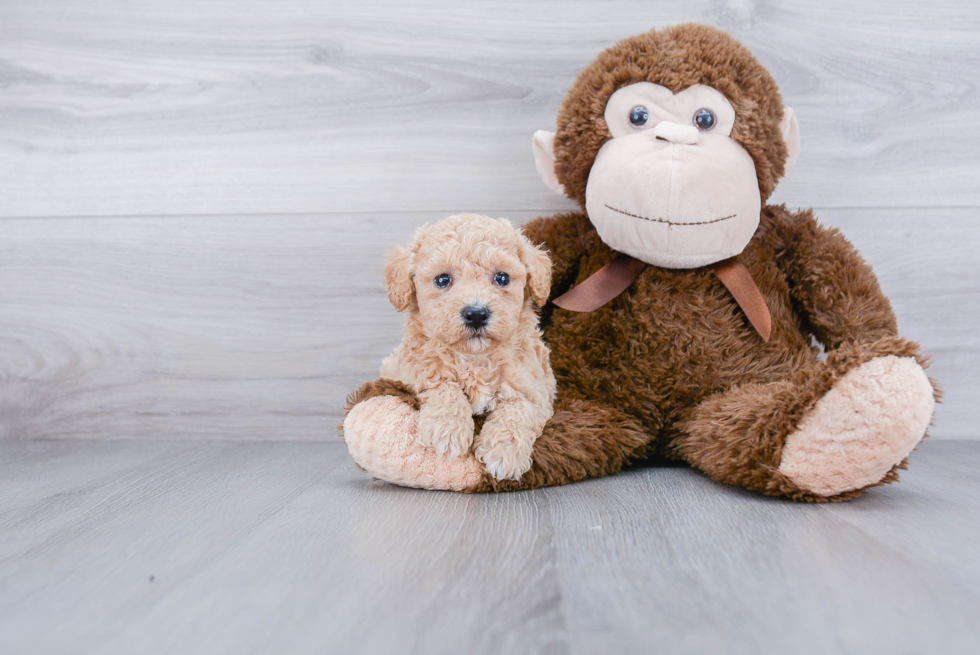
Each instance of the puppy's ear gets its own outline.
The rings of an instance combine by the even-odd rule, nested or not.
[[[400,313],[408,309],[415,297],[415,290],[413,276],[415,253],[412,249],[399,246],[390,252],[384,274],[384,283],[390,302]]]
[[[522,235],[522,246],[520,252],[520,258],[526,269],[528,274],[527,288],[534,303],[539,306],[543,306],[547,301],[550,293],[551,281],[551,261],[548,255],[544,250],[533,245],[526,237]]]
[[[390,301],[399,312],[403,312],[409,309],[414,303],[416,297],[415,292],[414,278],[416,263],[416,257],[425,239],[431,231],[429,224],[425,223],[416,230],[411,244],[406,247],[396,247],[389,254],[384,276],[385,287]]]
[[[408,248],[398,246],[389,253],[387,265],[385,269],[384,278],[385,287],[390,301],[395,308],[400,312],[407,310],[413,301],[415,292],[412,268],[414,261],[414,253]]]

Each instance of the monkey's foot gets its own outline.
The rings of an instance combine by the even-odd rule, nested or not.
[[[452,460],[438,455],[418,441],[418,413],[396,396],[377,396],[361,402],[351,409],[344,422],[344,437],[353,458],[359,466],[379,479],[398,485],[425,489],[462,491],[476,487],[483,477],[484,468],[470,452]]]
[[[924,371],[914,359],[885,356],[868,361],[845,375],[815,405],[803,418],[796,431],[787,436],[778,470],[800,488],[827,497],[875,484],[906,458],[923,437],[931,419],[935,402],[933,389]]]

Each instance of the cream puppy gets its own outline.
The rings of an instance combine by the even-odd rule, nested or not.
[[[549,295],[551,263],[546,253],[532,245],[509,221],[465,213],[420,228],[409,247],[398,247],[391,253],[385,272],[385,288],[394,307],[407,315],[405,339],[382,364],[380,376],[402,382],[419,396],[418,439],[438,453],[457,457],[473,447],[475,455],[495,478],[518,480],[531,466],[532,447],[553,412],[556,383],[549,361],[549,352],[541,338],[535,306],[542,306]],[[474,437],[474,416],[487,415],[481,432]]]

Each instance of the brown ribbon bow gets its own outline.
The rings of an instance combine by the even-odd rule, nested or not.
[[[557,307],[576,312],[591,312],[606,304],[626,290],[645,268],[647,264],[621,252],[617,257],[581,283],[553,301]],[[768,342],[771,335],[771,315],[765,300],[748,270],[735,256],[711,265],[712,270],[729,291],[763,340]]]

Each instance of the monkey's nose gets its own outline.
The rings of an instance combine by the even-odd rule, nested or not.
[[[653,136],[658,139],[664,140],[676,144],[694,145],[698,143],[700,132],[694,125],[684,125],[679,123],[668,121],[660,121],[653,127]]]
[[[466,306],[461,312],[463,320],[466,326],[472,329],[478,329],[483,327],[488,321],[490,314],[489,309],[485,306]]]

